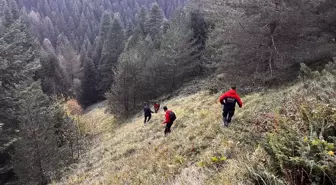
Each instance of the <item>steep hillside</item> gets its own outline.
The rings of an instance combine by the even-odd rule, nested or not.
[[[273,171],[267,171],[275,164],[271,160],[273,156],[265,150],[269,143],[269,136],[278,136],[285,127],[289,130],[296,129],[296,137],[300,140],[306,137],[305,141],[318,138],[304,131],[305,125],[305,117],[312,123],[316,120],[320,119],[319,125],[323,122],[317,115],[325,116],[325,124],[329,124],[325,131],[336,126],[336,109],[335,105],[336,93],[335,69],[330,72],[314,73],[307,69],[304,73],[304,82],[297,83],[289,87],[274,89],[263,92],[250,94],[243,97],[244,107],[236,111],[236,115],[230,127],[224,129],[221,124],[221,106],[217,101],[219,94],[214,94],[204,91],[190,95],[180,96],[163,103],[176,112],[178,118],[172,129],[172,134],[167,137],[163,135],[164,128],[161,124],[164,116],[162,111],[155,115],[148,125],[143,125],[143,117],[140,113],[133,118],[119,125],[112,115],[104,113],[104,108],[96,108],[83,116],[85,129],[99,133],[91,151],[87,153],[85,158],[66,172],[64,178],[56,184],[156,184],[224,184],[286,184],[280,173]],[[332,163],[324,168],[335,167],[334,144],[326,139],[332,147],[327,148],[322,151],[329,158],[324,160]],[[282,165],[283,171],[286,172],[286,165]],[[331,181],[336,177],[329,174]],[[329,65],[335,67],[335,63]],[[320,135],[319,139],[324,140]],[[328,155],[324,150],[329,151]]]

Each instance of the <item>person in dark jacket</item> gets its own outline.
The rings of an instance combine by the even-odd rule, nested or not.
[[[145,124],[150,121],[152,114],[153,113],[154,113],[150,108],[146,102],[144,104],[144,118],[145,116],[144,122]]]
[[[165,112],[165,121],[161,124],[166,124],[165,130],[164,132],[165,136],[171,132],[171,125],[172,127],[174,120],[172,119],[176,119],[176,118],[175,114],[170,110],[168,110],[167,106],[164,106],[163,109]],[[173,116],[174,114],[175,118],[172,118],[172,114]]]
[[[221,96],[219,100],[222,105],[224,105],[223,110],[223,114],[222,112],[223,118],[224,126],[228,126],[231,121],[235,111],[236,102],[238,104],[241,109],[243,105],[243,103],[236,91],[236,87],[234,85],[230,90],[226,92],[222,95]]]

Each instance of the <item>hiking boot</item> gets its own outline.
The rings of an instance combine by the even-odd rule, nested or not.
[[[229,123],[226,119],[224,122],[224,127],[228,127]]]

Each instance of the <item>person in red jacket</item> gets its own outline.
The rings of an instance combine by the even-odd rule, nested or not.
[[[164,132],[165,136],[171,132],[171,127],[176,118],[176,117],[175,113],[170,110],[168,110],[167,106],[164,106],[163,108],[165,112],[165,121],[161,124],[166,124],[165,130]]]
[[[154,110],[156,114],[158,112],[160,108],[160,104],[156,102],[154,104]]]
[[[236,87],[234,85],[230,90],[226,92],[222,95],[221,96],[219,100],[222,105],[224,105],[223,110],[223,114],[222,112],[223,118],[224,126],[228,126],[229,124],[230,123],[235,111],[235,107],[236,103],[238,104],[241,109],[243,105],[243,103],[236,91]]]

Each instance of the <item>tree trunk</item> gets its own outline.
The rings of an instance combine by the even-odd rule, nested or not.
[[[81,135],[79,121],[79,115],[77,115],[77,122],[76,120],[77,124],[77,134],[76,138],[77,150],[77,159],[81,158],[80,157],[80,148],[79,139]]]
[[[269,46],[270,56],[268,63],[271,75],[272,78],[273,76],[273,70],[272,66],[273,56],[273,52],[271,48]]]
[[[136,106],[136,94],[134,89],[133,94],[133,107],[135,110]]]
[[[175,76],[176,72],[177,68],[176,70],[176,65],[174,64],[175,65],[173,70],[172,81],[171,91],[172,93],[175,87],[175,79],[176,81]]]
[[[69,143],[70,141],[69,145],[70,143],[70,150],[72,158],[73,161],[75,157],[74,156],[74,151],[72,139],[70,139]]]

